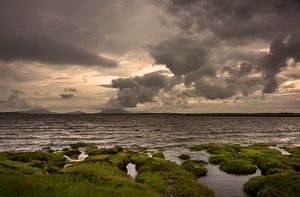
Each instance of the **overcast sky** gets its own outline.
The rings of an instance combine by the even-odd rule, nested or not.
[[[58,112],[79,111],[92,112],[125,110],[135,112],[195,112],[199,113],[218,112],[300,112],[300,5],[299,0],[123,0],[1,0],[0,8],[0,111],[14,111],[34,109],[45,109]]]

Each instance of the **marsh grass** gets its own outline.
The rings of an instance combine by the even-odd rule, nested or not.
[[[298,147],[293,148],[289,147],[281,147],[291,153],[291,155],[283,155],[279,150],[270,149],[268,144],[258,144],[249,146],[231,145],[219,145],[209,144],[207,145],[197,145],[190,148],[194,151],[205,150],[213,155],[209,158],[209,162],[213,164],[218,164],[220,169],[228,173],[239,175],[248,174],[253,174],[256,170],[256,166],[260,169],[263,176],[252,178],[244,185],[244,190],[249,194],[256,196],[270,196],[279,197],[300,196],[300,148]]]
[[[255,177],[249,180],[244,186],[244,190],[249,194],[253,196],[261,196],[288,197],[299,197],[300,195],[300,173],[297,173],[288,172],[284,173],[279,173],[271,175],[265,176]]]
[[[144,153],[138,153],[126,150],[118,146],[106,149],[93,146],[87,146],[84,144],[78,144],[61,152],[40,151],[28,153],[0,153],[0,196],[29,196],[90,196],[129,196],[136,197],[143,196],[147,197],[158,196],[213,196],[213,192],[206,187],[197,183],[195,175],[176,163],[171,162],[159,157],[150,157]],[[84,145],[91,154],[85,160],[74,163],[66,168],[63,168],[67,162],[63,154],[71,150],[77,150]],[[137,164],[138,173],[137,182],[129,178],[126,172],[126,167],[129,162]]]
[[[182,160],[187,160],[192,158],[187,154],[182,154],[177,157]]]
[[[197,177],[204,176],[206,176],[208,170],[204,167],[204,162],[200,161],[199,161],[188,160],[184,161],[181,165],[184,169],[192,173]]]
[[[143,157],[138,160],[137,166],[138,174],[136,180],[141,183],[148,185],[159,193],[164,196],[191,196],[189,197],[198,196],[213,196],[213,192],[207,187],[197,183],[197,179],[195,175],[182,167],[173,162],[160,158],[154,158],[156,157],[146,159]]]

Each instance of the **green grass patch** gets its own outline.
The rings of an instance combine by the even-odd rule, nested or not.
[[[240,159],[236,159],[234,160],[229,160],[225,161],[220,164],[219,168],[224,171],[231,174],[241,175],[252,174],[256,172],[256,166],[254,165],[250,162],[245,160]]]
[[[196,176],[192,173],[186,170],[181,166],[179,166],[175,163],[161,158],[157,158],[153,157],[154,158],[148,158],[144,160],[138,160],[143,162],[137,163],[137,168],[138,174],[136,180],[141,183],[148,185],[155,190],[162,196],[187,196],[191,197],[196,196],[213,196],[213,192],[208,188],[202,185],[197,183]]]
[[[187,160],[192,158],[187,154],[182,154],[177,157],[182,160]]]
[[[153,153],[152,156],[152,157],[161,158],[165,158],[164,154],[161,152],[155,152],[157,153]]]
[[[285,171],[300,171],[300,157],[297,152],[298,152],[299,148],[290,148],[286,147],[284,148],[293,154],[289,155],[282,155],[279,150],[270,149],[268,144],[258,144],[249,146],[231,145],[223,145],[221,144],[217,145],[209,144],[201,145],[202,144],[191,147],[192,150],[205,150],[213,155],[209,159],[209,163],[220,165],[220,169],[233,174],[243,174],[243,170],[247,174],[255,173],[254,168],[256,166],[261,170],[263,175],[271,174],[280,172]],[[226,166],[229,162],[233,165],[230,168]],[[240,168],[240,170],[237,169]]]
[[[300,196],[300,173],[293,172],[290,172],[286,173],[281,173],[270,175],[251,178],[244,186],[243,190],[252,196],[258,196],[263,197],[267,196],[278,197],[295,197]]]
[[[206,176],[207,172],[207,170],[203,165],[204,163],[200,161],[196,161],[188,160],[186,161],[184,161],[181,166],[186,170],[192,173],[196,176],[198,177],[202,176]]]
[[[77,159],[80,154],[81,154],[80,150],[76,149],[64,149],[64,154],[68,156],[73,159]]]

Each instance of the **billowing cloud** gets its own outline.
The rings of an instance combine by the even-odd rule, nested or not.
[[[133,0],[129,1],[119,0],[85,0],[62,1],[30,0],[25,1],[12,0],[0,2],[0,87],[2,95],[2,106],[18,106],[11,103],[26,103],[25,95],[16,92],[8,95],[10,89],[20,89],[31,93],[44,91],[51,92],[51,95],[32,95],[29,100],[38,101],[56,110],[86,106],[90,109],[99,110],[99,104],[104,111],[121,112],[125,110],[153,109],[158,106],[169,111],[176,108],[186,110],[190,107],[206,103],[241,104],[244,100],[259,99],[253,103],[257,104],[263,95],[272,99],[283,94],[289,95],[289,101],[299,96],[299,63],[300,3],[296,0],[247,0],[239,1],[225,0],[221,2],[217,0]],[[57,98],[72,99],[72,102],[63,102]],[[165,71],[153,72],[159,70]]]
[[[225,0],[221,2],[218,0],[190,0],[186,1],[174,0],[167,0],[166,6],[168,11],[172,14],[178,16],[178,26],[187,31],[198,31],[208,30],[213,32],[223,39],[232,39],[239,42],[250,39],[263,39],[272,40],[276,38],[286,37],[290,33],[299,30],[300,25],[298,19],[300,16],[300,5],[298,1],[294,0],[288,0],[284,1],[278,0],[268,0],[264,1],[256,0],[247,0],[239,1]]]
[[[11,110],[12,109],[31,109],[33,106],[34,105],[27,100],[28,99],[23,98],[23,94],[24,95],[23,91],[14,89],[15,90],[12,90],[9,96],[6,100],[0,100],[0,108],[3,109]]]
[[[206,63],[206,56],[208,48],[206,49],[203,48],[200,43],[194,40],[186,38],[176,38],[161,42],[150,50],[150,54],[154,59],[157,64],[162,64],[166,65],[166,67],[170,69],[170,71],[176,75],[183,75],[188,73],[197,71],[200,67],[204,67]]]
[[[168,76],[161,72],[153,72],[143,75],[145,76],[138,76],[130,78],[119,78],[112,81],[112,87],[118,89],[117,95],[115,98],[111,98],[104,108],[104,109],[111,108],[132,108],[137,106],[140,102],[141,104],[149,102],[153,102],[154,99],[159,93],[162,89],[169,89],[173,87],[176,83],[176,79]]]
[[[273,41],[270,48],[270,53],[263,58],[261,63],[263,71],[264,85],[264,90],[262,90],[266,93],[273,93],[278,87],[278,82],[276,78],[277,75],[281,70],[287,66],[287,59],[292,58],[294,62],[299,62],[300,60],[300,33],[297,34],[293,34],[290,38],[286,43],[279,39]]]

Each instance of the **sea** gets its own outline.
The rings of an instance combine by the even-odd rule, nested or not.
[[[48,146],[54,149],[60,149],[67,146],[72,143],[80,142],[84,142],[96,145],[100,147],[111,147],[115,145],[119,145],[134,150],[162,150],[168,159],[180,164],[181,161],[176,158],[182,153],[190,154],[195,159],[202,159],[206,160],[210,156],[203,152],[191,152],[188,148],[193,145],[210,143],[219,144],[235,144],[248,145],[260,143],[266,143],[272,145],[283,146],[300,146],[300,117],[294,117],[246,116],[221,116],[215,115],[211,116],[180,114],[32,114],[10,113],[2,113],[0,116],[0,152],[5,151],[31,151],[40,150],[44,147]],[[247,196],[242,190],[242,186],[249,178],[260,175],[259,169],[254,175],[244,176],[239,176],[229,175],[219,170],[218,166],[209,165],[207,166],[209,170],[208,176],[199,179],[198,181],[214,189],[217,196],[231,197],[240,196]]]

